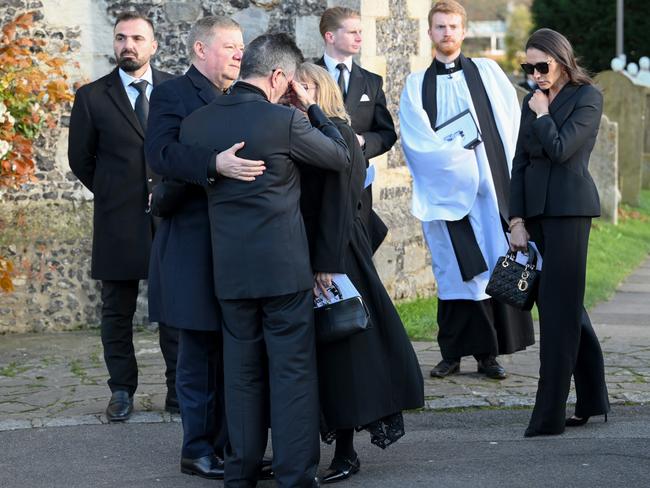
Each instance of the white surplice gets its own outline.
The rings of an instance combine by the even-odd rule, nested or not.
[[[480,144],[473,150],[464,149],[459,138],[447,143],[435,134],[422,104],[422,86],[425,70],[408,75],[401,97],[399,116],[402,148],[413,179],[412,214],[422,222],[424,235],[431,253],[433,270],[438,286],[438,298],[445,300],[465,299],[480,300],[490,298],[485,291],[490,274],[498,258],[507,252],[508,244],[501,226],[496,194],[484,145]],[[520,110],[516,92],[510,81],[493,60],[473,58],[487,92],[505,152],[509,171],[512,165],[520,119]],[[468,215],[484,258],[489,270],[463,282],[445,222],[459,220]],[[440,124],[469,108],[478,124],[478,119],[462,69],[454,74],[437,75],[437,124]]]

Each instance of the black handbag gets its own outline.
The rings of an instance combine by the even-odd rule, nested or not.
[[[524,311],[531,310],[536,298],[540,272],[536,269],[537,261],[536,253],[529,244],[528,249],[528,260],[526,266],[515,261],[516,253],[509,251],[506,255],[499,258],[486,287],[486,293],[499,301]]]
[[[353,334],[367,330],[370,326],[369,315],[368,309],[360,296],[358,296],[327,304],[314,309],[316,334],[318,342],[323,343],[331,343],[345,338]]]

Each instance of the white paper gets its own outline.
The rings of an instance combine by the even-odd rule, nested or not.
[[[364,183],[364,189],[370,186],[373,182],[374,181],[376,172],[374,164],[370,164],[366,169],[366,177]]]
[[[333,274],[332,285],[327,288],[328,296],[325,296],[319,289],[319,295],[314,298],[314,308],[318,308],[347,299],[360,296],[360,294],[346,274]]]

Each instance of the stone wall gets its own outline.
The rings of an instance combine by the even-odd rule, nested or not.
[[[243,27],[246,42],[265,31],[292,33],[308,58],[322,55],[322,42],[317,27],[322,12],[330,6],[343,5],[360,10],[363,18],[364,48],[359,60],[365,67],[384,76],[389,106],[397,122],[397,106],[404,79],[411,70],[424,68],[430,59],[429,43],[426,33],[426,14],[431,3],[425,0],[194,0],[181,1],[161,0],[136,1],[114,0],[6,0],[0,8],[0,16],[4,21],[26,11],[37,11],[39,20],[33,35],[46,37],[53,42],[66,45],[70,54],[70,73],[87,82],[104,75],[114,66],[112,51],[112,26],[116,13],[135,8],[150,16],[156,25],[160,47],[154,61],[157,67],[180,74],[189,66],[184,40],[192,23],[203,15],[217,14],[233,16]],[[100,307],[98,283],[90,279],[90,248],[92,228],[92,196],[69,171],[67,160],[68,115],[61,120],[60,128],[40,138],[37,145],[37,183],[23,186],[16,190],[0,190],[0,253],[11,257],[16,269],[15,292],[0,295],[0,333],[68,329],[98,325]],[[398,145],[387,154],[374,160],[379,172],[374,189],[376,208],[392,230],[377,256],[377,266],[391,295],[396,298],[409,298],[434,293],[434,282],[418,222],[410,216],[410,181],[400,150]],[[142,286],[136,322],[147,323],[146,287]],[[80,69],[74,69],[73,60],[79,63]]]

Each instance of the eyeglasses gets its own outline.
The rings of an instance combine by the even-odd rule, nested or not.
[[[533,75],[534,71],[537,70],[541,74],[548,74],[550,68],[549,64],[550,65],[553,60],[552,58],[545,62],[541,62],[533,64],[529,63],[523,63],[520,65],[524,72],[529,75]]]
[[[307,92],[311,87],[316,88],[317,86],[317,85],[306,83],[301,82],[300,84]]]

